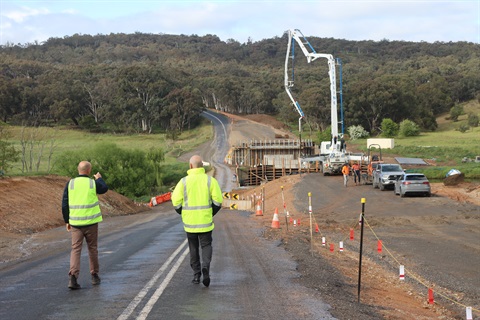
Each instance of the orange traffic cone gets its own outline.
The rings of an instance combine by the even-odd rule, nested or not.
[[[271,227],[274,228],[278,228],[276,229],[280,228],[280,224],[278,214],[278,210],[276,207],[275,210],[273,218]]]
[[[317,223],[315,225],[315,232],[318,233],[319,233],[319,227]]]
[[[261,200],[258,200],[256,208],[256,216],[263,216],[263,214],[261,206]]]

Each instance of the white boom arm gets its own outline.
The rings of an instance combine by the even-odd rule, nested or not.
[[[328,60],[331,97],[331,127],[332,137],[338,137],[338,125],[337,102],[336,80],[335,65],[335,60],[331,54],[324,54],[316,53],[314,49],[299,29],[294,29],[292,30],[288,30],[288,45],[285,64],[285,82],[284,82],[286,91],[296,109],[300,113],[299,128],[301,132],[301,128],[300,125],[301,119],[305,117],[299,103],[293,97],[290,88],[294,86],[293,71],[292,74],[292,80],[289,80],[288,74],[289,72],[289,60],[292,59],[292,64],[294,59],[294,42],[297,42],[307,59],[308,64],[319,58],[325,58]],[[308,50],[305,45],[306,44],[308,45]],[[292,53],[290,56],[290,50]]]

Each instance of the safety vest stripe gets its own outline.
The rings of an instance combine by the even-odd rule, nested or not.
[[[184,202],[185,206],[188,206],[188,197],[186,183],[186,177],[182,178],[183,188],[184,186],[183,190],[184,196]]]
[[[74,183],[75,179],[71,179],[70,184],[70,189],[73,190],[74,188]],[[93,189],[94,185],[94,181],[95,180],[89,179],[90,185],[90,189]]]
[[[72,209],[85,209],[92,208],[100,204],[99,203],[98,201],[92,204],[86,205],[70,205],[69,208]]]
[[[183,207],[183,210],[195,210],[210,209],[211,207],[211,205],[206,205],[208,206],[195,206],[191,207],[187,206]]]
[[[69,219],[72,220],[88,220],[97,218],[101,216],[101,213],[96,214],[91,216],[84,216],[80,217],[70,216]]]
[[[209,227],[213,225],[213,222],[207,224],[193,225],[185,224],[183,225],[187,228],[199,229],[200,228],[205,228]]]

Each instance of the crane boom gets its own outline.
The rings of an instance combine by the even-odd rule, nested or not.
[[[295,108],[300,115],[299,122],[299,129],[301,132],[301,119],[305,117],[298,101],[294,99],[290,89],[294,86],[294,54],[295,42],[297,42],[303,53],[306,57],[309,64],[319,58],[326,58],[328,62],[329,70],[328,72],[330,80],[331,104],[331,125],[332,137],[338,137],[338,125],[337,102],[336,80],[335,65],[335,60],[331,54],[327,54],[317,53],[299,29],[291,29],[286,32],[288,32],[288,44],[285,63],[285,79],[284,81],[285,89]],[[289,63],[291,59],[292,71],[292,79],[289,78]]]

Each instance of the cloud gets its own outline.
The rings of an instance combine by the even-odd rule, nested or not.
[[[213,34],[219,36],[222,40],[233,39],[244,43],[250,38],[254,41],[281,36],[287,29],[294,28],[300,29],[307,37],[311,36],[353,40],[371,40],[378,41],[383,39],[413,41],[467,41],[480,43],[480,3],[473,1],[452,1],[442,0],[405,1],[387,0],[379,1],[351,0],[325,1],[321,0],[257,1],[144,1],[72,1],[25,1],[21,7],[13,2],[2,2],[0,17],[0,45],[6,42],[21,43],[46,40],[51,37],[61,37],[76,34],[89,34],[132,33],[136,32],[199,35]]]
[[[32,17],[40,15],[44,15],[49,14],[49,10],[45,8],[41,8],[37,9],[32,8],[23,6],[21,9],[17,10],[6,11],[5,13],[1,14],[1,16],[6,18],[12,20],[17,23],[21,23],[27,20]]]

